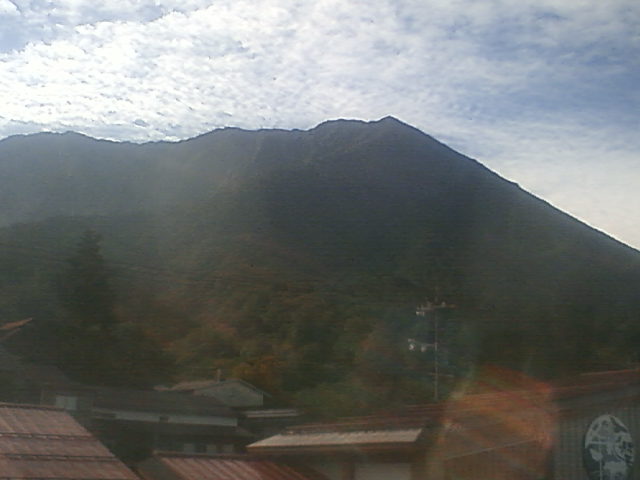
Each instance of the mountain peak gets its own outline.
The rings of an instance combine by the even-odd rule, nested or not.
[[[375,123],[386,124],[395,124],[405,126],[409,126],[409,125],[395,117],[390,115],[389,115],[382,118],[375,122]]]
[[[392,116],[388,115],[377,120],[366,120],[347,118],[340,118],[328,120],[320,123],[311,130],[332,125],[335,126],[343,127],[347,125],[361,126],[374,125],[397,125],[412,128],[411,126]]]

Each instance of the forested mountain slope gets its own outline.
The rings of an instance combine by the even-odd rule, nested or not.
[[[125,144],[94,140],[77,134],[43,134],[10,138],[0,142],[0,189],[3,205],[0,235],[0,312],[6,321],[31,316],[44,320],[65,317],[54,284],[83,231],[90,227],[102,235],[105,256],[116,288],[118,316],[141,325],[177,358],[179,377],[207,376],[220,367],[304,404],[327,397],[336,412],[384,401],[416,401],[429,392],[429,357],[419,358],[407,351],[405,339],[425,332],[413,313],[415,306],[429,298],[457,305],[450,315],[458,327],[450,342],[452,355],[467,363],[496,362],[548,377],[574,370],[623,366],[635,360],[640,318],[640,254],[565,214],[421,132],[388,117],[377,122],[331,121],[308,131],[222,129],[179,143]]]

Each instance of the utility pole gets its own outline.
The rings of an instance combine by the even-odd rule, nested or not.
[[[433,342],[421,342],[414,339],[408,339],[409,346],[409,350],[414,350],[418,349],[423,353],[430,349],[434,351],[434,369],[432,374],[434,379],[434,401],[438,403],[439,399],[440,365],[439,346],[440,342],[439,335],[439,311],[455,307],[447,305],[444,301],[438,304],[427,301],[427,303],[416,308],[416,316],[428,318],[431,317],[434,329]]]

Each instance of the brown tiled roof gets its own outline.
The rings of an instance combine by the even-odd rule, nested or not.
[[[141,463],[138,470],[145,480],[159,480],[165,478],[164,473],[172,474],[169,477],[181,480],[326,480],[326,478],[315,471],[297,466],[295,467],[279,462],[256,458],[246,455],[200,455],[158,452],[151,458]]]
[[[0,479],[77,480],[133,480],[138,478],[94,437],[65,412],[53,407],[7,404],[0,404]]]

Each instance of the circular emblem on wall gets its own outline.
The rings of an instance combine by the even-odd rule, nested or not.
[[[633,440],[629,431],[622,421],[613,415],[606,414],[598,417],[592,421],[585,435],[583,450],[584,465],[590,480],[626,480],[630,478],[631,470],[634,460],[634,447]]]

